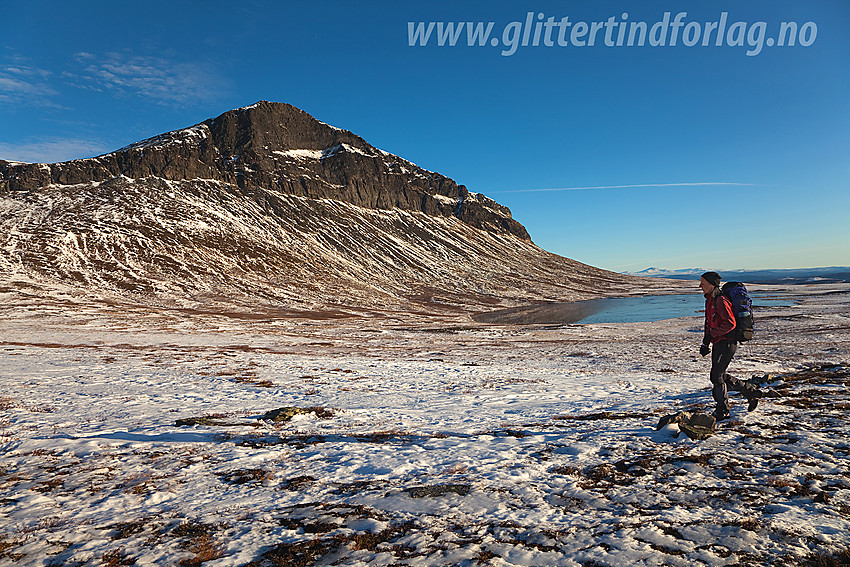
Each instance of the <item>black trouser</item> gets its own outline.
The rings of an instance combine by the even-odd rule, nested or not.
[[[728,390],[742,392],[746,394],[756,388],[729,375],[726,371],[737,349],[737,342],[724,340],[715,343],[712,349],[712,364],[710,374],[711,382],[713,386],[712,393],[714,399],[717,403],[716,413],[729,414]]]

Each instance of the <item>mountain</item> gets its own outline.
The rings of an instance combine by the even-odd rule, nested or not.
[[[217,304],[276,306],[296,312],[371,310],[388,310],[457,312],[536,301],[561,301],[631,293],[637,284],[661,288],[665,285],[605,271],[543,251],[532,243],[528,233],[506,207],[445,177],[373,147],[354,133],[330,126],[291,105],[261,101],[184,129],[169,132],[97,157],[53,164],[30,164],[0,161],[0,273],[12,288],[49,282],[105,294],[186,305]]]
[[[524,227],[511,218],[509,210],[488,198],[471,193],[447,177],[423,169],[407,161],[377,149],[355,134],[320,122],[305,112],[291,105],[262,101],[248,107],[230,111],[192,127],[167,133],[132,144],[117,151],[94,158],[55,164],[19,164],[0,161],[0,193],[27,191],[55,184],[68,185],[109,180],[121,175],[135,179],[153,177],[174,181],[210,179],[238,187],[243,194],[262,200],[264,190],[316,199],[333,199],[372,209],[401,209],[442,216],[455,216],[470,225],[530,238]]]
[[[699,275],[707,271],[697,268],[691,268],[677,269],[673,270],[654,267],[650,267],[636,272],[625,272],[630,275],[648,277],[675,278],[690,279],[695,275]]]

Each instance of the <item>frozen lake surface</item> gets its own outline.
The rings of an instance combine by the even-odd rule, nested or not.
[[[705,299],[701,294],[676,294],[674,295],[616,298],[601,299],[588,302],[596,305],[594,313],[576,322],[584,324],[601,323],[615,323],[648,322],[703,314]],[[758,309],[768,305],[783,307],[791,305],[793,301],[759,293],[752,293],[754,312],[757,318]]]
[[[651,322],[675,318],[701,315],[704,309],[704,297],[698,293],[597,299],[567,303],[556,303],[514,308],[480,314],[475,317],[478,322],[513,324],[539,324],[558,325],[575,324]],[[794,303],[789,299],[769,293],[757,292],[750,294],[753,299],[755,319],[758,320],[759,309],[766,307],[787,307]]]

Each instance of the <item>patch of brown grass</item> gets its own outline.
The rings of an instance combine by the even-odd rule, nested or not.
[[[36,492],[43,493],[50,492],[59,488],[64,485],[64,480],[60,478],[52,478],[52,479],[38,483],[36,486],[31,489]]]
[[[326,540],[314,539],[306,541],[290,543],[281,543],[262,554],[261,561],[255,561],[248,563],[243,567],[258,567],[269,564],[274,567],[309,567],[330,550],[332,544]]]
[[[119,549],[113,550],[103,554],[101,559],[105,567],[118,567],[131,565],[135,565],[136,559],[123,553],[123,549]]]
[[[805,563],[806,567],[840,567],[850,565],[850,547],[830,555],[818,554],[810,557]]]
[[[172,536],[188,539],[179,546],[195,555],[181,560],[177,565],[184,566],[196,566],[208,561],[220,558],[224,555],[224,547],[214,539],[214,535],[219,531],[227,527],[225,524],[210,524],[192,521],[185,521],[176,526],[170,533]]]
[[[411,521],[401,524],[392,526],[379,532],[368,532],[356,534],[350,537],[349,543],[349,547],[354,550],[360,550],[377,551],[379,546],[384,543],[394,540],[408,531],[412,530],[414,526]]]
[[[582,473],[578,468],[570,466],[557,466],[550,470],[551,473],[559,475],[574,476],[578,476]]]
[[[736,526],[749,531],[753,532],[757,532],[761,529],[762,525],[760,521],[757,518],[749,517],[727,523],[722,525],[732,526]]]
[[[51,413],[55,412],[57,408],[54,406],[43,404],[41,405],[32,405],[26,406],[27,410],[34,413]]]
[[[282,487],[286,490],[291,491],[296,491],[301,490],[304,486],[309,485],[315,482],[317,478],[307,475],[294,477],[287,479],[286,484]]]
[[[197,566],[209,561],[223,557],[224,553],[224,549],[222,545],[214,540],[209,534],[204,534],[196,538],[192,539],[186,547],[190,552],[196,554],[192,557],[181,560],[179,566]]]
[[[111,537],[112,540],[124,539],[136,534],[143,532],[147,526],[148,522],[146,518],[129,522],[123,522],[111,525],[109,528],[114,529],[115,533]]]
[[[796,488],[801,485],[795,480],[790,480],[782,477],[776,476],[770,476],[766,482],[767,485],[780,488],[785,487],[791,487]]]

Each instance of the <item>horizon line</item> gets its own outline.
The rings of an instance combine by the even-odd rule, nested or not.
[[[546,192],[606,189],[641,188],[672,187],[724,186],[759,186],[761,185],[751,183],[729,182],[683,182],[681,183],[658,183],[615,185],[589,186],[554,188],[524,189],[495,191],[490,192],[491,194],[504,193]]]
[[[815,270],[844,269],[850,269],[850,266],[839,264],[833,264],[831,265],[806,266],[787,268],[717,268],[719,267],[707,268],[690,267],[684,268],[660,268],[655,266],[651,266],[638,271],[645,271],[653,269],[666,272],[687,272],[696,273],[701,271],[734,272],[750,272],[773,271],[792,271]]]

